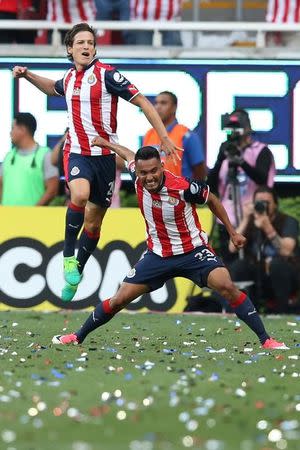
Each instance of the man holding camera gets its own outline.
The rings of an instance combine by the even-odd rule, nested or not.
[[[243,215],[242,205],[252,201],[253,195],[257,187],[261,185],[265,185],[272,187],[274,183],[275,169],[274,159],[271,151],[265,144],[253,139],[250,121],[248,114],[245,110],[237,109],[230,114],[225,114],[222,118],[222,129],[226,130],[228,136],[227,140],[221,144],[218,156],[214,167],[210,170],[207,182],[210,185],[211,191],[217,194],[226,210],[230,219],[234,226],[238,226],[242,219]],[[225,262],[229,262],[233,259],[228,250],[229,237],[223,225],[218,223],[220,242],[220,253]]]
[[[280,313],[287,312],[289,298],[299,287],[300,252],[298,243],[299,225],[296,219],[283,213],[278,210],[278,200],[274,190],[266,186],[261,186],[254,193],[253,202],[245,204],[243,210],[243,218],[237,230],[238,233],[242,233],[247,239],[247,243],[245,247],[245,259],[235,261],[229,266],[233,281],[255,280],[256,300],[259,301],[263,298],[273,300],[272,312]],[[230,253],[236,253],[235,247],[229,242],[229,249]]]

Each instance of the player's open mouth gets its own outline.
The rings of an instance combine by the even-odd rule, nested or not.
[[[88,52],[84,52],[83,51],[82,56],[86,57],[90,57],[90,54]]]
[[[155,187],[156,185],[157,187],[157,183],[154,181],[152,182],[148,182],[146,183],[146,187],[151,188]]]

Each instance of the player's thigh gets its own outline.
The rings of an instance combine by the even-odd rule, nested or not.
[[[84,224],[86,229],[89,231],[93,231],[93,229],[97,228],[97,229],[101,228],[102,223],[105,215],[107,211],[107,208],[104,208],[99,205],[93,203],[89,201],[88,201],[85,208]]]
[[[77,204],[85,203],[89,199],[92,179],[93,179],[93,173],[88,158],[80,154],[70,153],[67,157],[63,156],[66,161],[64,163],[64,167],[66,179],[70,190],[71,197],[71,201]]]
[[[93,157],[91,161],[93,165],[93,180],[91,186],[91,190],[89,200],[93,203],[99,205],[104,208],[108,208],[110,206],[115,184],[116,168],[115,155],[106,155],[108,156]]]
[[[67,183],[70,191],[71,199],[72,202],[76,204],[82,202],[87,202],[88,199],[90,195],[90,183],[88,179],[82,178],[75,178]]]
[[[225,289],[231,288],[233,285],[229,272],[226,267],[218,267],[214,269],[208,274],[207,281],[207,286],[212,289],[216,291],[219,291]]]
[[[129,284],[142,285],[146,285],[148,289],[147,292],[151,292],[152,291],[160,288],[169,279],[173,277],[173,268],[174,267],[170,266],[171,261],[166,261],[166,258],[163,258],[149,251],[147,251],[139,261],[135,265],[130,271],[125,278],[123,282]]]
[[[210,247],[204,245],[187,254],[180,256],[178,260],[177,276],[181,276],[191,280],[194,283],[201,287],[208,286],[207,281],[209,274],[217,268],[224,267],[222,260],[216,255]]]

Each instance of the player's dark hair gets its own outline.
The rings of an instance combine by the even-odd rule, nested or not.
[[[169,91],[163,91],[158,94],[159,95],[167,95],[171,98],[172,102],[176,107],[178,103],[178,101],[177,97],[173,92]]]
[[[68,52],[68,47],[72,47],[74,42],[75,36],[80,32],[86,31],[91,33],[93,35],[94,39],[94,49],[96,46],[96,33],[95,29],[88,24],[83,22],[75,25],[67,32],[64,41],[67,51],[67,55],[68,59],[72,61],[73,59],[72,55]]]
[[[276,192],[273,188],[266,186],[259,186],[255,191],[253,195],[254,200],[256,196],[259,193],[267,193],[271,194],[276,205],[278,205],[278,196]]]
[[[14,119],[17,125],[23,125],[28,131],[32,137],[33,137],[37,127],[37,123],[35,118],[31,113],[25,112],[20,112],[15,114]]]
[[[148,160],[154,158],[160,160],[160,155],[158,151],[155,147],[151,146],[145,146],[143,147],[142,147],[136,152],[135,157],[135,161],[142,160]]]

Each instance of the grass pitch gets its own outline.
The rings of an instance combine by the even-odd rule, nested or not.
[[[255,335],[244,325],[238,323],[234,317],[198,315],[120,314],[109,323],[91,334],[81,346],[62,347],[51,345],[52,335],[75,331],[89,313],[65,312],[44,314],[33,312],[3,312],[0,322],[0,450],[180,450],[189,448],[202,450],[242,450],[299,449],[300,435],[300,338],[300,317],[265,318],[265,323],[272,336],[284,341],[291,350],[267,352],[261,350]]]

